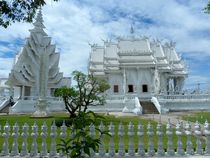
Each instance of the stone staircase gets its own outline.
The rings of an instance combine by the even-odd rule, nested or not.
[[[148,101],[140,101],[141,107],[142,105],[143,113],[144,114],[159,114],[158,110],[157,109],[153,103]]]

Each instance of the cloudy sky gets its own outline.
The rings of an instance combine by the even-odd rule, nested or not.
[[[129,34],[131,24],[133,24],[136,34],[149,36],[152,39],[160,39],[163,43],[167,41],[172,41],[176,42],[176,48],[189,67],[189,76],[186,82],[186,88],[191,88],[195,87],[197,83],[201,83],[201,86],[210,89],[210,75],[210,14],[203,13],[203,9],[207,3],[208,0],[108,0],[104,1],[100,0],[61,0],[57,3],[49,0],[47,4],[43,9],[44,24],[45,24],[48,35],[52,37],[53,41],[57,46],[57,49],[60,53],[60,69],[66,76],[70,76],[71,72],[76,69],[87,72],[87,66],[90,49],[89,43],[103,44],[103,39],[114,39],[119,36],[125,36]],[[0,27],[0,77],[7,77],[12,65],[14,54],[18,52],[25,42],[25,38],[29,36],[28,30],[34,27],[32,24],[20,23],[16,23],[6,29]]]

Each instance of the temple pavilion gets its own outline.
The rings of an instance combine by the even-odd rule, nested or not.
[[[114,42],[112,41],[104,41],[104,45],[100,46],[96,44],[91,46],[91,51],[89,59],[89,73],[91,73],[95,76],[107,80],[111,87],[107,94],[109,99],[114,100],[118,100],[119,103],[124,103],[134,97],[136,97],[141,101],[150,102],[151,98],[156,95],[161,94],[178,94],[182,92],[183,87],[185,79],[188,74],[186,67],[182,59],[175,49],[175,44],[171,42],[163,44],[157,40],[151,40],[147,37],[136,37],[132,31],[130,36],[117,38]],[[126,106],[131,106],[129,105],[125,105],[126,110]],[[120,105],[116,107],[120,108]]]
[[[178,54],[175,49],[175,45],[171,42],[163,45],[160,41],[151,41],[146,37],[137,38],[137,37],[132,36],[125,38],[120,38],[115,42],[105,41],[103,46],[93,45],[91,49],[89,64],[89,72],[93,74],[98,77],[106,79],[112,87],[109,92],[110,95],[121,95],[127,93],[132,94],[136,94],[142,98],[148,97],[154,94],[173,92],[181,92],[183,87],[185,78],[187,77],[187,73],[185,65],[181,58]]]
[[[34,28],[30,30],[30,36],[26,39],[26,43],[21,49],[19,53],[15,55],[14,61],[11,72],[8,79],[7,84],[14,88],[14,96],[22,98],[32,96],[40,96],[41,94],[47,96],[53,96],[54,90],[64,85],[70,85],[70,79],[63,77],[63,73],[59,72],[59,58],[60,54],[56,50],[56,46],[51,43],[51,39],[44,30],[45,26],[43,24],[43,20],[41,11],[37,14],[36,20],[33,24]]]
[[[58,103],[54,100],[49,99],[52,98],[54,93],[54,90],[62,86],[70,86],[71,79],[67,77],[63,77],[63,73],[59,72],[59,60],[60,54],[56,50],[56,45],[51,43],[51,39],[44,30],[45,26],[44,27],[42,15],[41,8],[33,24],[34,28],[30,30],[30,37],[26,38],[26,42],[18,54],[16,54],[12,68],[7,81],[7,84],[14,89],[14,98],[16,102],[14,106],[10,108],[10,113],[19,113],[32,112],[36,111],[35,116],[43,116],[47,115],[46,111],[56,111],[65,110],[64,105],[60,102]],[[3,104],[0,109],[5,108]]]

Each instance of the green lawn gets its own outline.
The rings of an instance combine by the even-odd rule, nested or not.
[[[184,120],[187,120],[191,122],[196,122],[197,121],[202,124],[204,124],[206,120],[210,123],[210,112],[208,111],[209,112],[202,111],[204,112],[196,112],[190,113],[187,115],[182,116],[183,121]]]
[[[61,114],[55,113],[57,114],[53,114],[53,117],[42,119],[38,119],[30,118],[30,115],[10,115],[2,116],[0,117],[1,133],[3,132],[3,125],[4,127],[6,121],[8,121],[11,126],[11,135],[12,133],[12,126],[17,122],[19,126],[20,124],[20,129],[19,131],[21,135],[22,129],[22,125],[26,122],[30,125],[29,134],[31,134],[31,126],[36,122],[39,127],[38,131],[39,135],[37,140],[38,146],[39,151],[40,149],[42,140],[40,135],[41,131],[41,126],[45,120],[48,127],[48,135],[47,142],[48,146],[47,147],[49,151],[50,149],[50,127],[54,119],[55,120],[62,119],[66,119],[68,118],[68,114]],[[118,142],[119,139],[118,134],[118,126],[120,122],[122,122],[125,128],[125,133],[127,133],[127,128],[130,121],[135,125],[135,129],[134,127],[135,132],[134,141],[136,150],[138,147],[138,137],[136,133],[137,133],[137,126],[139,122],[143,125],[144,125],[145,136],[144,137],[145,149],[147,149],[148,139],[148,137],[146,133],[147,130],[146,130],[148,122],[149,122],[153,125],[154,131],[155,132],[156,132],[156,127],[157,123],[153,121],[149,120],[146,120],[140,117],[136,116],[132,116],[117,117],[113,116],[109,115],[111,116],[106,116],[106,122],[104,122],[105,125],[109,125],[110,121],[111,123],[112,121],[115,126],[115,138],[114,136],[116,150],[117,150]],[[109,136],[105,136],[105,144],[106,150],[108,150],[109,140]],[[128,148],[128,143],[129,139],[127,135],[124,138],[125,146],[126,151]],[[166,135],[164,135],[163,139],[164,143],[164,148],[167,148],[167,139]],[[157,149],[157,138],[156,133],[153,139],[154,139],[155,144],[155,149]],[[177,139],[175,134],[174,133],[173,139],[174,143],[174,147],[176,147],[176,143]],[[31,140],[31,136],[29,136],[28,139],[29,150],[30,150],[30,146],[32,142]],[[19,145],[20,150],[21,148],[22,138],[18,138]],[[13,140],[11,136],[9,140],[10,148],[11,148]],[[184,135],[183,138],[183,143],[185,149],[186,140],[186,138]],[[1,135],[0,140],[0,144],[3,144],[3,139]],[[195,148],[195,140],[193,137],[193,144]],[[60,128],[58,128],[58,137],[60,133]],[[165,127],[165,126],[163,126],[163,130],[165,134]],[[60,142],[59,138],[57,138],[57,142]],[[70,131],[68,129],[68,137],[69,135]],[[0,145],[0,150],[2,147],[2,145]],[[106,128],[108,131],[108,127]],[[175,133],[175,128],[174,131]]]

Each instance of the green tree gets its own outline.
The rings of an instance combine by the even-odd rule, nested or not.
[[[70,138],[66,140],[62,139],[60,144],[58,144],[58,150],[62,150],[63,154],[67,156],[67,158],[84,158],[91,155],[91,151],[95,151],[97,150],[100,143],[100,140],[101,136],[105,135],[109,135],[107,131],[102,131],[96,127],[97,128],[91,128],[96,130],[96,131],[100,133],[94,137],[90,135],[90,132],[96,132],[91,130],[90,131],[90,127],[93,127],[93,125],[97,125],[101,121],[105,119],[99,115],[98,115],[93,112],[90,111],[86,112],[79,112],[77,116],[74,118],[72,118],[72,125],[70,126],[71,132],[71,136]]]
[[[70,126],[72,137],[66,140],[62,140],[61,144],[58,145],[58,149],[63,151],[64,154],[69,158],[84,158],[91,155],[91,151],[96,151],[100,143],[100,137],[104,134],[109,134],[105,131],[101,131],[97,128],[95,128],[100,134],[94,137],[90,136],[90,125],[98,125],[100,121],[105,119],[99,115],[98,115],[91,111],[87,112],[88,106],[93,105],[105,104],[105,92],[109,87],[108,83],[104,80],[97,78],[92,75],[87,75],[83,73],[75,70],[72,74],[74,80],[75,80],[76,85],[69,88],[65,87],[60,88],[55,90],[55,96],[62,97],[66,107],[70,115]]]
[[[55,90],[55,96],[60,97],[62,97],[66,108],[69,113],[70,113],[70,117],[74,117],[76,116],[76,112],[82,112],[80,111],[86,112],[87,108],[91,105],[101,105],[105,103],[105,94],[104,92],[110,88],[109,84],[104,80],[97,78],[92,75],[87,75],[83,73],[78,71],[74,71],[72,74],[73,78],[74,81],[75,79],[76,85],[74,86],[69,88],[67,87],[63,87]]]
[[[5,28],[6,28],[13,23],[17,21],[18,22],[32,22],[32,21],[35,16],[36,12],[38,9],[46,4],[46,0],[0,0],[0,26],[2,26]],[[52,0],[55,1],[59,1],[57,0]]]
[[[207,5],[204,9],[204,10],[206,13],[210,13],[210,0]]]

